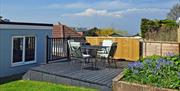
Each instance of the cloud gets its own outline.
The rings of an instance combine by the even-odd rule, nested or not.
[[[98,10],[90,8],[88,9],[87,9],[84,11],[79,13],[67,14],[62,15],[65,16],[83,16],[87,17],[96,16],[104,16],[115,17],[120,18],[121,16],[122,15],[115,13],[117,12],[110,12],[107,10]]]
[[[89,8],[90,9],[86,9],[84,12],[78,13],[77,13],[74,15],[81,16],[107,16],[118,17],[122,17],[120,15],[113,12],[109,12],[106,10],[97,10]]]
[[[110,10],[117,9],[123,9],[128,7],[129,5],[130,7],[129,3],[122,2],[117,0],[103,0],[105,1],[90,2],[78,2],[64,3],[65,4],[59,3],[50,4],[47,6],[45,6],[45,8],[54,9],[66,9],[64,8],[71,9],[86,9],[90,8],[101,9],[106,9]]]
[[[143,12],[147,12],[151,13],[158,12],[166,12],[170,9],[168,9],[154,8],[132,8],[128,9],[125,10],[119,11],[121,13],[133,13],[136,12],[134,13]]]
[[[166,12],[169,10],[167,9],[152,8],[133,8],[121,10],[114,11],[102,10],[98,10],[90,8],[88,9],[85,10],[85,11],[77,13],[63,14],[63,16],[82,16],[87,17],[98,16],[102,16],[116,18],[121,18],[126,15],[136,13],[153,13]]]
[[[90,1],[82,2],[84,1],[65,3],[57,3],[49,4],[48,6],[44,6],[45,8],[54,9],[64,9],[77,10],[77,9],[81,10],[91,8],[99,10],[105,9],[106,10],[116,10],[132,8],[172,8],[170,7],[179,1],[177,0],[171,0],[173,1],[169,0],[99,0],[95,1]]]
[[[48,5],[46,8],[53,9],[58,9],[65,8],[74,9],[86,7],[88,6],[88,4],[79,2],[75,3],[71,3],[65,4],[59,4],[57,3]]]
[[[129,7],[132,5],[130,3],[119,1],[121,0],[111,0],[107,1],[102,1],[98,3],[97,2],[94,6],[97,8],[95,9],[106,9],[110,10],[119,9],[124,9]]]

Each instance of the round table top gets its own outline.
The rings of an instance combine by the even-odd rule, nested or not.
[[[98,49],[103,48],[107,48],[107,46],[95,45],[82,45],[81,48],[86,49]]]

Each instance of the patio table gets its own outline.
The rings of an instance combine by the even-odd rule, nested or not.
[[[92,70],[99,70],[99,68],[97,66],[97,51],[104,48],[105,50],[107,47],[107,46],[93,45],[83,45],[82,44],[81,49],[87,50],[85,51],[88,51],[88,54],[91,55],[92,58],[96,58],[95,59],[94,63],[92,60],[92,66],[90,67],[85,68],[85,69]]]

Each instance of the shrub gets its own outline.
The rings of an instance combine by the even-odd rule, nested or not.
[[[180,90],[180,57],[176,55],[168,55],[170,56],[163,57],[157,56],[153,56],[142,59],[140,61],[132,63],[129,64],[127,68],[125,68],[123,72],[124,74],[124,76],[122,80],[135,83],[151,85],[153,86],[165,88],[178,89]]]
[[[141,32],[142,38],[143,38],[147,40],[162,41],[177,41],[177,37],[176,33],[177,35],[178,23],[177,25],[176,21],[172,20],[152,20],[143,18],[141,21]]]

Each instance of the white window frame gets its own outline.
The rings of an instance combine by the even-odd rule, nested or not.
[[[37,39],[35,35],[31,35],[29,36],[12,36],[12,40],[11,51],[11,66],[13,66],[11,67],[24,65],[36,63],[37,62],[36,58],[37,50]],[[35,56],[34,60],[26,62],[25,61],[25,45],[26,37],[34,37],[35,39],[35,51],[34,58]],[[21,62],[17,62],[13,63],[13,49],[14,41],[13,43],[14,38],[23,38],[23,48],[22,61]]]

